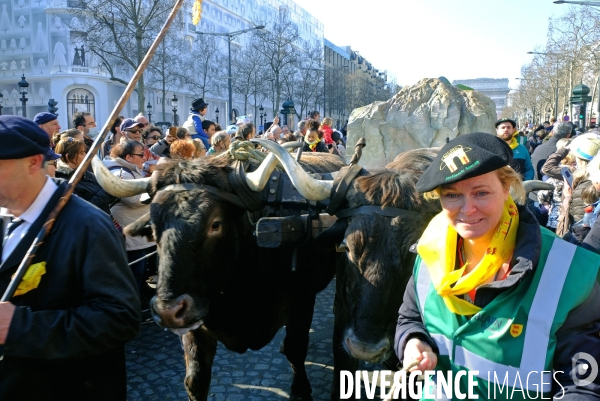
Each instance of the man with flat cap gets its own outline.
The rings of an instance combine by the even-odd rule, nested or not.
[[[54,223],[53,227],[36,253],[16,292],[9,302],[0,302],[0,344],[4,346],[4,357],[0,364],[0,399],[13,401],[28,400],[126,400],[126,386],[124,344],[138,333],[140,322],[140,306],[136,286],[128,265],[123,241],[108,215],[76,196],[72,196]],[[49,136],[33,121],[17,116],[0,116],[0,140],[11,145],[0,148],[0,213],[3,239],[0,254],[0,291],[4,292],[34,239],[66,188],[66,181],[48,178],[44,170],[45,154],[49,148]]]
[[[208,103],[204,102],[203,98],[198,98],[192,102],[190,110],[190,114],[188,118],[182,126],[187,129],[189,133],[193,138],[197,138],[201,139],[207,149],[209,149],[211,145],[209,136],[205,133],[203,128],[202,123],[205,119]]]
[[[54,135],[60,133],[61,127],[57,119],[57,115],[47,112],[38,113],[34,118],[33,122],[40,126],[48,135],[51,140]]]
[[[495,124],[497,136],[509,145],[513,152],[513,159],[510,165],[512,168],[520,174],[523,180],[532,180],[534,177],[534,170],[531,161],[530,155],[526,147],[518,142],[515,136],[516,130],[516,122],[509,118],[499,119]]]

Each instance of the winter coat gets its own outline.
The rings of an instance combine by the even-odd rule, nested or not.
[[[150,211],[150,205],[141,203],[142,195],[137,195],[130,197],[122,198],[111,208],[111,212],[115,220],[120,226],[124,228],[128,225],[138,220]],[[137,167],[137,166],[120,158],[114,159],[104,159],[105,166],[110,169],[112,174],[122,179],[132,179],[143,178],[142,174]],[[127,251],[144,249],[155,245],[155,243],[149,241],[144,237],[134,237],[126,236],[126,247]]]
[[[78,196],[94,205],[106,213],[110,215],[110,205],[116,198],[107,193],[98,183],[93,173],[85,171],[83,176],[74,189],[74,193]],[[57,166],[54,177],[63,179],[67,181],[71,178],[75,171],[60,159],[57,162]]]
[[[541,180],[543,175],[542,168],[551,154],[557,151],[557,143],[560,138],[552,137],[546,137],[541,145],[537,146],[531,156],[531,160],[534,170],[535,175],[534,179]]]
[[[127,262],[122,236],[115,228],[109,216],[76,196],[72,196],[56,220],[52,228],[33,258],[31,266],[45,262],[46,273],[42,275],[38,287],[10,299],[16,307],[4,348],[4,358],[0,365],[0,399],[15,401],[46,400],[111,400],[126,401],[126,387],[124,344],[135,337],[140,327],[140,306],[137,288]],[[4,292],[17,268],[49,214],[66,188],[66,181],[54,179],[59,186],[40,216],[32,225],[17,246],[0,267],[0,290]]]
[[[556,346],[553,361],[556,380],[564,387],[564,401],[573,401],[587,399],[597,399],[600,395],[600,377],[596,377],[594,382],[584,387],[575,385],[570,374],[573,365],[572,357],[579,352],[585,352],[600,360],[600,291],[599,284],[595,282],[591,293],[583,303],[570,312],[566,320],[556,334]],[[520,220],[514,252],[511,263],[512,269],[507,279],[493,282],[478,288],[475,304],[482,308],[499,296],[510,296],[510,290],[521,283],[526,276],[533,274],[540,260],[545,260],[547,255],[541,255],[542,247],[542,235],[536,219],[526,207],[519,207]],[[425,328],[416,297],[414,275],[407,284],[399,314],[394,343],[394,348],[399,359],[402,363],[406,342],[411,338],[416,337],[430,345],[435,353],[439,353],[438,347]],[[553,389],[559,398],[563,392],[555,382]]]

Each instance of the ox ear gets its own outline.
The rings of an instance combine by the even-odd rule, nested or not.
[[[124,228],[123,233],[129,236],[134,237],[146,237],[149,241],[153,242],[155,241],[151,224],[151,220],[150,213],[147,213],[136,221],[128,225]]]
[[[348,225],[348,219],[338,219],[335,223],[324,231],[318,234],[315,239],[315,242],[319,248],[327,249],[330,248],[334,248],[344,239],[345,235]]]

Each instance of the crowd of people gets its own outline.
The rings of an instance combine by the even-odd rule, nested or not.
[[[482,369],[486,366],[510,366],[523,353],[543,355],[530,365],[541,371],[566,369],[576,348],[584,341],[586,353],[598,354],[600,293],[596,280],[600,250],[600,135],[594,127],[582,134],[569,122],[552,122],[520,131],[514,119],[497,120],[496,135],[466,134],[448,142],[415,185],[427,200],[440,201],[443,212],[432,220],[416,248],[419,255],[399,313],[395,349],[402,362],[417,361],[420,369]],[[157,245],[145,238],[124,236],[122,228],[148,213],[151,207],[143,195],[115,199],[101,188],[91,170],[86,170],[74,191],[77,196],[68,202],[40,251],[34,257],[24,282],[10,302],[0,302],[0,345],[4,345],[5,360],[0,363],[0,399],[125,399],[124,344],[136,335],[143,311],[148,307],[147,283],[156,283],[156,257],[150,257]],[[74,128],[62,131],[55,114],[41,113],[31,120],[15,116],[0,116],[0,135],[12,145],[0,149],[0,215],[3,231],[0,270],[0,288],[5,289],[33,239],[58,201],[68,181],[80,166],[99,132],[92,114],[76,113],[72,121]],[[208,103],[196,98],[183,125],[164,132],[141,114],[132,118],[118,117],[98,153],[109,172],[124,180],[151,176],[157,164],[223,155],[233,143],[259,137],[282,143],[301,140],[304,152],[328,152],[346,158],[344,133],[334,129],[332,120],[313,111],[293,132],[276,117],[258,134],[249,115],[224,128],[205,118]],[[491,336],[476,329],[469,317],[482,312],[520,323],[509,325],[513,339],[530,326],[542,333],[541,342],[526,342],[515,348],[496,335]],[[561,286],[574,295],[566,300],[553,293],[556,309],[546,317],[535,299],[547,289],[540,285],[547,273],[553,278],[563,270]],[[553,184],[554,188],[538,192],[538,200],[529,199],[526,206],[516,205],[511,196],[523,195],[522,181],[536,178]],[[600,395],[599,385],[579,386],[564,373],[558,382],[576,398]],[[456,358],[459,340],[463,351],[477,356],[470,367]],[[463,168],[449,171],[457,153]],[[557,393],[541,376],[544,393]],[[26,385],[35,376],[37,386]],[[52,235],[57,229],[69,235]],[[504,349],[506,353],[489,352],[493,349]],[[503,237],[496,234],[506,225]]]

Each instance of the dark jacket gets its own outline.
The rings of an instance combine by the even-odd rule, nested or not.
[[[600,360],[600,295],[600,287],[596,281],[590,296],[580,305],[571,311],[562,327],[556,333],[557,342],[554,356],[553,367],[555,371],[563,371],[563,373],[556,372],[556,378],[565,389],[564,401],[583,400],[587,396],[596,399],[600,396],[600,377],[584,388],[575,386],[571,379],[572,357],[578,352],[590,353],[596,360]],[[519,206],[520,220],[517,235],[517,240],[512,260],[511,279],[493,282],[478,289],[474,305],[484,307],[497,297],[517,285],[529,274],[533,274],[541,255],[542,239],[539,224],[529,210]],[[425,329],[416,299],[413,275],[408,282],[399,314],[395,338],[394,347],[399,360],[403,360],[404,347],[409,339],[416,336],[430,345],[435,353],[439,354],[438,348]],[[559,398],[562,394],[562,389],[554,382],[553,390]]]
[[[110,209],[109,205],[116,199],[109,194],[100,186],[92,172],[85,171],[83,176],[74,189],[74,193],[78,196],[94,205],[106,213],[110,215]],[[76,171],[61,161],[59,161],[55,173],[55,177],[68,181],[75,172]]]
[[[151,152],[156,155],[162,157],[170,157],[170,145],[165,139],[161,139],[149,148],[150,152]],[[207,149],[209,148],[208,146]]]
[[[16,306],[4,348],[4,358],[0,365],[0,399],[13,401],[32,400],[126,400],[126,388],[124,344],[135,337],[140,327],[140,305],[136,285],[128,265],[123,240],[107,215],[74,195],[65,206],[31,263],[45,262],[46,273],[42,276],[38,288],[11,299]],[[16,248],[0,267],[0,291],[4,291],[30,245],[66,186],[64,181],[58,180],[61,184],[38,219],[31,227]]]
[[[541,171],[543,166],[547,159],[552,153],[556,152],[557,148],[556,144],[560,138],[554,137],[554,136],[549,139],[541,144],[542,145],[537,146],[531,156],[531,161],[534,169],[535,179],[537,180],[541,180],[543,175]]]
[[[328,153],[329,152],[327,148],[324,143],[320,141],[317,145],[314,151],[315,152],[324,152]],[[303,151],[306,152],[313,152],[313,150],[311,150],[309,144],[305,142],[303,146]]]

